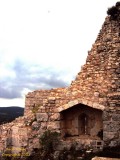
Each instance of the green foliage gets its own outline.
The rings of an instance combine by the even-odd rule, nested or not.
[[[73,145],[70,150],[65,149],[62,151],[60,153],[58,160],[75,160],[78,158],[76,157],[81,157],[81,160],[90,160],[94,157],[96,156],[101,157],[107,157],[116,158],[120,158],[120,146],[112,147],[103,148],[103,150],[101,151],[93,152],[91,149],[82,149],[76,150],[76,146],[74,145]],[[86,152],[89,151],[90,151],[91,150],[91,152]]]
[[[117,15],[118,11],[118,9],[114,6],[110,8],[109,8],[107,12],[107,14],[113,16]]]
[[[73,144],[70,149],[71,150],[69,150],[65,148],[63,148],[65,149],[61,151],[59,155],[58,160],[76,160],[77,158],[78,152],[76,150],[76,144]]]
[[[120,7],[120,2],[117,2],[116,5],[116,7]]]
[[[79,148],[79,149],[75,147],[77,147],[77,143],[74,143],[69,150],[66,148],[65,148],[61,151],[59,153],[58,157],[55,158],[54,155],[54,151],[51,152],[51,150],[49,151],[45,151],[42,149],[36,149],[34,153],[35,154],[32,154],[29,158],[28,156],[27,160],[32,160],[30,159],[35,160],[77,160],[79,156],[79,159],[84,160],[90,160],[94,157],[96,156],[101,157],[107,157],[116,158],[120,158],[120,146],[114,147],[112,147],[104,148],[103,151],[93,152],[94,151],[90,148],[84,149]],[[49,135],[45,136],[46,137]]]
[[[110,8],[108,8],[107,14],[110,15],[113,20],[116,20],[117,18],[120,14],[120,2],[117,2],[116,5]]]
[[[34,105],[32,109],[32,112],[35,114],[38,110],[40,106],[38,105]]]
[[[86,149],[77,149],[77,143],[73,143],[75,144],[72,144],[71,148],[69,149],[71,150],[69,150],[65,148],[63,148],[65,149],[61,151],[59,155],[58,160],[77,160],[79,156],[81,160],[91,160],[95,155],[92,151],[89,153],[85,152],[88,150]]]
[[[48,151],[52,152],[53,151],[56,144],[58,144],[59,140],[59,133],[57,132],[53,132],[49,130],[45,131],[44,133],[40,138],[40,143],[42,147],[43,150],[47,152],[50,152]]]
[[[33,153],[30,157],[27,158],[27,160],[32,160],[30,159],[35,160],[54,160],[54,150],[57,148],[55,148],[59,142],[59,133],[50,131],[51,130],[47,130],[47,132],[46,130],[40,138],[40,143],[41,147],[39,149],[35,149]]]

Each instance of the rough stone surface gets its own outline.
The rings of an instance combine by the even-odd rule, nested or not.
[[[48,90],[38,90],[30,92],[26,95],[25,107],[24,116],[17,119],[10,123],[4,124],[0,126],[0,152],[5,153],[7,148],[12,148],[11,153],[16,152],[14,147],[18,147],[18,152],[22,153],[22,147],[26,152],[31,153],[34,148],[39,148],[39,138],[47,129],[55,131],[61,133],[61,144],[57,147],[61,150],[62,146],[66,146],[69,148],[72,143],[76,141],[81,148],[90,147],[97,149],[102,149],[103,146],[115,146],[120,145],[120,79],[120,16],[115,20],[111,19],[111,17],[107,16],[98,36],[96,40],[88,54],[85,65],[81,69],[74,81],[72,81],[71,85],[65,88],[59,88]]]
[[[36,113],[36,115],[37,121],[41,122],[45,122],[48,121],[48,114],[46,113]]]

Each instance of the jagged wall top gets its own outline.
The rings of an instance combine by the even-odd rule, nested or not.
[[[109,113],[104,111],[103,122],[104,128],[103,141],[111,144],[116,145],[119,141],[120,137],[119,132],[119,118],[120,108],[115,106],[120,106],[120,51],[120,16],[119,3],[117,3],[115,7],[117,7],[117,12],[114,8],[111,16],[111,11],[109,12],[110,14],[106,19],[98,36],[90,52],[89,51],[86,63],[78,74],[76,78],[69,87],[65,88],[61,88],[48,90],[40,90],[32,92],[27,94],[26,98],[25,111],[24,117],[16,120],[14,122],[0,126],[0,150],[4,152],[7,147],[11,146],[15,147],[18,146],[26,148],[26,152],[27,151],[31,152],[34,148],[39,148],[39,138],[46,129],[50,129],[60,131],[60,112],[73,106],[80,103],[87,105],[94,108],[104,110],[104,107],[108,106],[110,111]],[[111,109],[113,109],[111,113]]]
[[[86,62],[86,64],[82,67],[81,72],[77,74],[76,80],[72,82],[71,87],[73,89],[76,85],[81,95],[83,97],[89,98],[88,97],[92,99],[95,93],[99,94],[99,97],[103,98],[101,97],[108,98],[110,94],[111,95],[120,95],[120,80],[119,82],[120,76],[120,2],[118,2],[115,6],[109,9],[108,8],[108,12],[109,16],[107,16],[101,30],[100,31],[96,40],[92,47],[91,51],[88,52],[88,56]]]
[[[82,67],[81,72],[79,72],[76,78],[69,87],[65,88],[61,88],[49,90],[40,90],[29,93],[26,97],[25,113],[26,113],[30,110],[31,110],[37,106],[47,106],[49,109],[48,104],[53,106],[53,108],[58,108],[72,102],[77,100],[78,102],[76,103],[81,103],[86,104],[92,107],[93,106],[97,106],[97,108],[100,108],[100,105],[107,106],[111,106],[107,103],[113,100],[110,99],[111,96],[119,96],[120,90],[120,86],[119,82],[120,76],[120,23],[119,16],[120,18],[120,14],[117,10],[117,18],[115,15],[115,19],[110,15],[106,17],[105,21],[95,42],[92,47],[91,51],[88,52],[88,56],[86,62],[86,64]],[[54,100],[54,106],[49,104],[50,102],[49,98],[50,100],[51,96]],[[118,3],[117,6],[119,6]]]

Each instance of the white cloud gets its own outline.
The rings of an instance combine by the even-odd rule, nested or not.
[[[22,98],[8,99],[6,99],[0,98],[0,107],[5,107],[3,106],[7,107],[12,106],[17,106],[24,107],[25,105],[25,101],[24,97]]]

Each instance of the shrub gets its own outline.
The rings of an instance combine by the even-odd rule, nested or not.
[[[113,20],[116,20],[117,18],[120,14],[120,2],[117,2],[116,5],[110,8],[108,8],[107,12],[108,16],[109,14]]]
[[[34,105],[32,109],[32,112],[35,114],[38,110],[40,107],[39,105]]]
[[[35,160],[54,160],[54,149],[59,142],[59,133],[50,131],[51,130],[47,130],[47,132],[46,130],[40,138],[40,142],[41,146],[38,150],[36,147],[31,155],[31,156],[28,157],[27,160],[32,160],[30,159]]]
[[[42,147],[43,150],[48,152],[49,150],[50,152],[54,151],[55,143],[56,145],[59,141],[59,133],[57,132],[53,132],[49,130],[45,131],[44,133],[40,138],[40,143]]]

